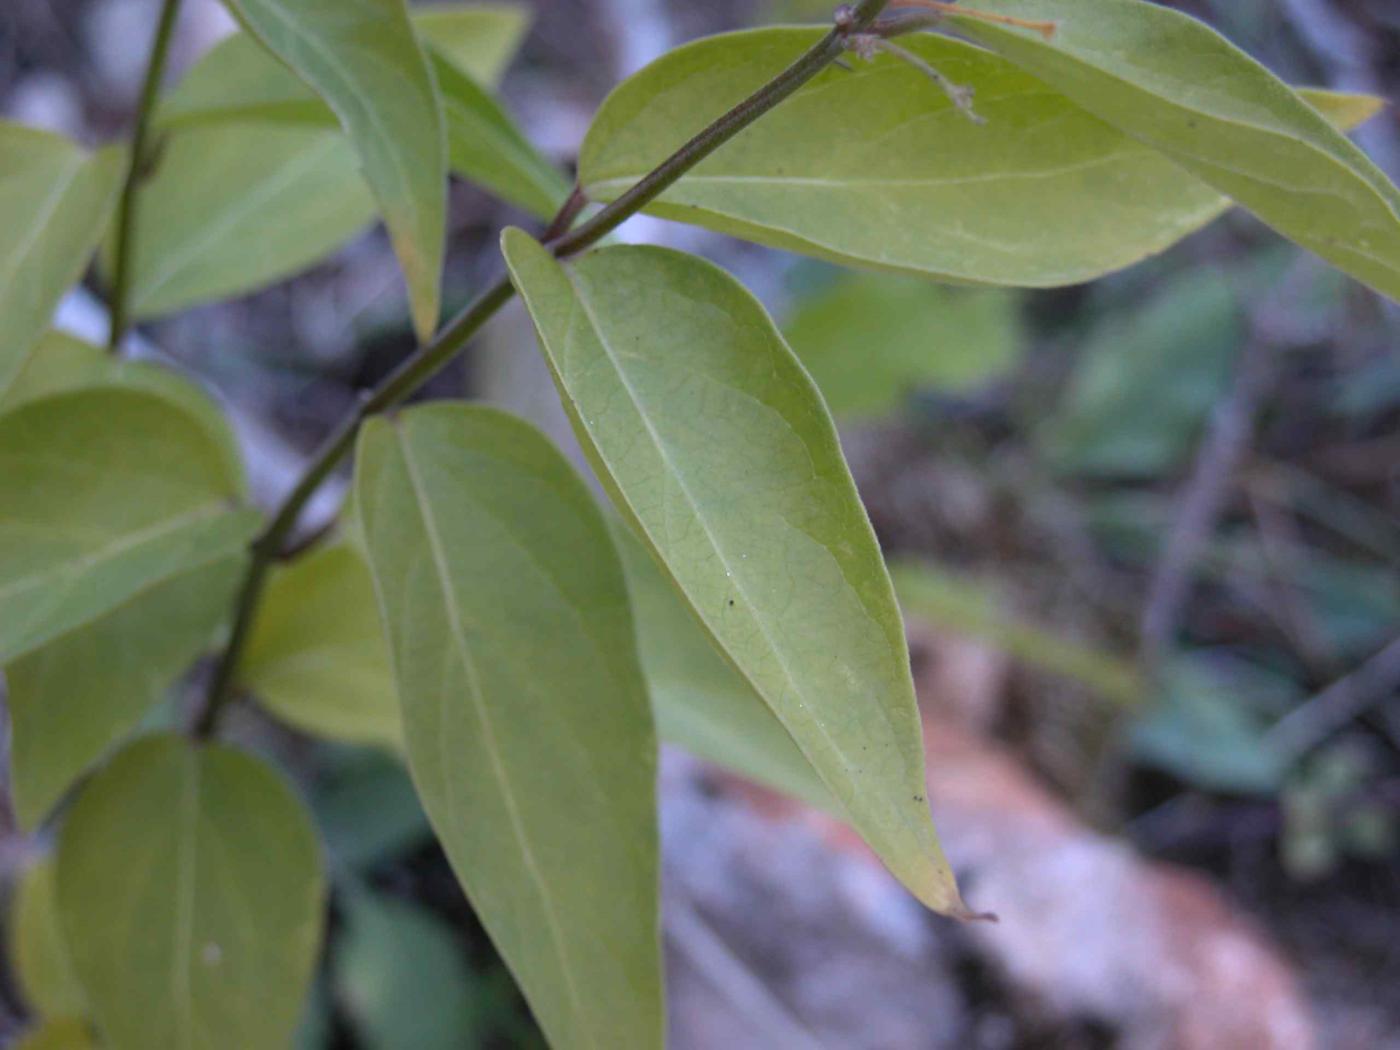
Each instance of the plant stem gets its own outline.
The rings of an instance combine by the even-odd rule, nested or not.
[[[508,276],[501,277],[458,315],[427,345],[419,349],[362,401],[359,407],[327,438],[292,491],[251,546],[251,561],[236,604],[232,633],[210,681],[206,702],[192,729],[196,738],[212,737],[222,713],[234,693],[234,678],[269,571],[289,538],[307,502],[351,448],[363,421],[403,402],[446,366],[515,293]],[[803,86],[842,54],[847,36],[865,30],[890,0],[863,0],[846,10],[836,26],[786,70],[704,129],[628,190],[583,225],[552,242],[552,253],[561,260],[587,249],[657,197],[695,165]],[[582,203],[582,193],[574,193],[565,203],[548,229],[566,230]]]
[[[116,352],[130,322],[127,306],[136,207],[140,184],[147,175],[147,154],[150,123],[163,78],[169,48],[181,0],[164,0],[158,22],[141,93],[125,179],[120,198],[116,223],[115,255],[110,304],[109,350]]]
[[[567,198],[541,236],[542,242],[551,242],[563,236],[572,226],[578,216],[588,204],[588,199],[581,186],[576,182]]]

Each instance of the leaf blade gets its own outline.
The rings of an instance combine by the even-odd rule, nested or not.
[[[477,182],[498,196],[548,221],[569,192],[568,182],[555,166],[541,158],[498,103],[473,80],[436,56],[434,64],[443,100],[450,163],[453,173]]]
[[[626,607],[625,586],[603,522],[587,491],[541,434],[492,409],[439,405],[407,410],[394,421],[372,420],[360,437],[356,498],[403,707],[405,736],[415,783],[453,867],[555,1046],[660,1046],[662,1036],[654,785],[655,744]]]
[[[12,728],[11,782],[16,815],[22,828],[34,829],[80,776],[139,725],[226,619],[247,559],[238,554],[193,568],[143,589],[109,612],[6,665]]]
[[[250,34],[238,32],[217,43],[184,76],[158,103],[156,124],[172,128],[214,120],[274,120],[322,122],[335,119],[314,91],[267,51]],[[528,18],[522,10],[508,5],[437,6],[417,5],[411,18],[426,45],[468,76],[494,89],[514,54],[527,27]]]
[[[924,758],[903,629],[889,578],[819,394],[758,303],[723,271],[677,252],[631,247],[595,250],[566,270],[524,232],[509,229],[502,240],[509,267],[533,318],[563,400],[597,472],[717,643],[769,704],[856,827],[895,874],[932,909],[965,914],[924,802]]]
[[[241,680],[273,714],[312,734],[399,750],[403,750],[399,708],[368,569],[360,555],[345,543],[319,549],[274,572],[257,615],[240,668]]]
[[[1364,153],[1282,81],[1202,22],[1160,5],[1130,0],[993,0],[984,10],[1021,18],[1057,20],[1058,30],[1050,39],[961,16],[950,19],[959,32],[1007,57],[1126,134],[1158,150],[1245,207],[1269,225],[1385,295],[1400,299],[1400,192]]]
[[[242,549],[258,525],[259,514],[240,506],[242,479],[229,477],[228,448],[211,436],[204,423],[161,391],[118,387],[93,387],[68,391],[21,405],[0,417],[0,487],[11,497],[0,516],[0,662],[7,662],[93,620],[153,584]]]
[[[441,108],[432,72],[402,0],[365,0],[351,7],[335,2],[294,3],[287,0],[227,0],[239,19],[267,48],[309,84],[335,112],[360,157],[364,177],[378,201],[408,287],[412,319],[420,340],[426,341],[436,327],[440,305],[440,280],[445,248],[447,160]]]
[[[705,629],[677,593],[642,542],[624,524],[614,523],[613,532],[627,577],[630,600],[635,613],[639,651],[661,738],[703,758],[831,812],[841,812],[820,779],[784,728],[749,683],[715,647]]]
[[[137,210],[130,294],[135,317],[157,317],[203,303],[246,293],[303,270],[348,241],[375,218],[375,201],[358,171],[354,151],[338,131],[310,126],[224,124],[186,128],[173,134],[144,190]]]
[[[56,875],[60,916],[73,959],[106,1045],[123,1050],[160,1046],[180,1050],[217,1050],[288,1044],[296,1024],[320,942],[325,885],[315,833],[302,807],[278,774],[251,756],[217,744],[198,749],[173,735],[156,735],[131,744],[85,787],[60,833]]]
[[[90,156],[60,136],[0,121],[0,396],[5,391],[34,340],[45,330],[62,294],[79,278],[92,253],[116,197],[123,170],[122,150],[111,148]]]
[[[26,870],[21,878],[13,901],[9,932],[10,954],[27,1003],[41,1016],[83,1018],[87,1012],[86,997],[72,964],[58,919],[53,859],[46,857]]]
[[[973,88],[985,126],[974,125],[921,73],[887,55],[852,71],[828,70],[690,171],[646,210],[657,215],[837,263],[966,283],[1045,287],[1083,282],[1160,252],[1224,213],[1230,202],[1206,184],[1183,176],[1179,165],[1093,116],[1068,97],[993,53],[959,41],[922,34],[900,42],[955,82]],[[820,29],[770,28],[708,37],[672,51],[615,89],[600,109],[580,151],[579,178],[593,200],[613,200],[692,134],[780,72],[820,37]],[[1334,106],[1346,120],[1362,115],[1360,108]]]

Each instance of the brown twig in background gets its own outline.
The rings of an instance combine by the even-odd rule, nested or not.
[[[1264,740],[1277,753],[1293,758],[1305,753],[1392,693],[1400,684],[1400,638],[1396,638],[1359,667],[1291,711],[1272,727]]]
[[[1150,582],[1140,626],[1140,656],[1147,673],[1156,673],[1177,631],[1194,582],[1194,566],[1204,545],[1208,542],[1226,506],[1232,482],[1248,450],[1255,420],[1271,379],[1270,357],[1292,341],[1287,328],[1274,314],[1287,311],[1292,297],[1312,273],[1309,262],[1297,262],[1274,290],[1250,310],[1247,336],[1238,360],[1233,385],[1227,398],[1216,407],[1191,473],[1179,497],[1178,510]]]

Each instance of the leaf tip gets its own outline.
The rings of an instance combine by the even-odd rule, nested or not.
[[[966,906],[960,899],[955,907],[945,912],[948,917],[964,923],[981,922],[995,924],[999,923],[999,916],[993,912],[976,912]]]

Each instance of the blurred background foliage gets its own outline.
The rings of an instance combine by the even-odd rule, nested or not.
[[[1033,293],[937,286],[901,277],[854,273],[643,219],[623,233],[705,252],[739,275],[768,303],[831,404],[910,619],[987,645],[1010,660],[1009,698],[992,731],[1087,821],[1156,856],[1206,871],[1283,942],[1326,1009],[1370,1011],[1367,1032],[1400,1032],[1393,954],[1400,918],[1400,312],[1233,212],[1160,257],[1091,286]],[[320,745],[247,712],[238,732],[286,761],[314,802],[335,873],[333,931],[300,1046],[390,1049],[543,1045],[517,993],[456,886],[393,750]],[[163,350],[213,384],[294,460],[413,344],[387,241],[375,230],[288,284],[166,319],[147,331]],[[645,60],[696,34],[779,20],[828,18],[831,0],[689,4],[674,0],[538,0],[534,26],[502,95],[543,151],[566,165],[602,93]],[[147,0],[8,0],[0,14],[0,103],[11,118],[50,125],[92,143],[120,133],[129,119],[155,5]],[[1400,8],[1389,0],[1187,0],[1177,5],[1209,21],[1291,81],[1398,96]],[[431,387],[430,394],[470,394],[508,403],[563,435],[521,316],[513,314]],[[491,271],[495,230],[527,218],[471,187],[454,186],[447,305],[463,302]],[[184,65],[227,28],[214,4],[190,1],[179,41]],[[1393,108],[1364,128],[1361,141],[1393,178],[1400,175],[1400,126]],[[1079,1029],[1022,1027],[1000,1041],[980,1036],[961,1045],[1104,1045]],[[5,1013],[20,1018],[28,992],[7,977]],[[7,836],[10,867],[44,846]],[[978,981],[967,996],[1017,1014]]]

